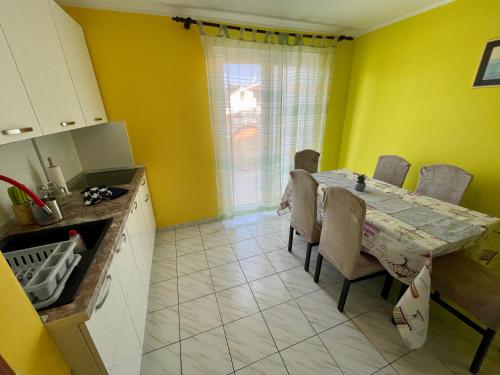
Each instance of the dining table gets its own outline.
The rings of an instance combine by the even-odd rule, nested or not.
[[[459,251],[465,251],[472,258],[500,274],[500,219],[486,214],[410,191],[376,179],[367,178],[365,191],[354,190],[358,174],[348,169],[340,169],[311,174],[318,181],[317,208],[317,223],[321,225],[323,218],[323,198],[325,189],[330,186],[339,186],[351,191],[366,203],[366,215],[363,229],[362,250],[377,258],[389,274],[409,287],[397,302],[393,311],[394,322],[407,346],[412,350],[423,346],[427,338],[432,275],[432,259]],[[293,205],[292,196],[293,187],[290,180],[282,197],[279,213],[290,210]]]

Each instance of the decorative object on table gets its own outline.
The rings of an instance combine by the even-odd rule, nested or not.
[[[34,224],[34,220],[31,209],[32,200],[28,196],[27,194],[16,186],[8,187],[8,194],[13,204],[12,206],[13,212],[17,220],[20,225],[30,225]]]
[[[473,85],[474,87],[489,86],[493,86],[500,85],[500,39],[499,39],[488,42],[486,45],[475,80]]]
[[[55,165],[53,159],[49,156],[48,161],[49,165],[47,169],[47,177],[49,181],[49,183],[51,182],[55,183],[58,187],[63,188],[65,192],[66,192],[68,196],[70,194],[64,177],[60,166]]]
[[[81,193],[84,197],[84,205],[87,206],[95,205],[104,200],[112,200],[117,198],[127,193],[128,189],[123,188],[102,186],[94,187],[84,189]]]
[[[367,177],[365,174],[361,174],[356,177],[356,181],[355,190],[362,192],[364,191],[366,187],[366,183],[365,182]]]

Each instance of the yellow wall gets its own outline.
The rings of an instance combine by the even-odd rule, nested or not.
[[[325,127],[322,155],[320,161],[320,170],[329,170],[338,168],[339,157],[345,116],[345,111],[349,88],[352,53],[352,42],[344,41],[337,46],[335,53],[330,95],[330,99]]]
[[[2,300],[0,304],[0,353],[15,372],[21,375],[55,375],[69,374],[70,370],[37,314],[4,258],[0,252],[0,295]]]
[[[109,119],[126,121],[135,160],[137,164],[144,164],[147,169],[158,227],[217,216],[216,185],[204,53],[197,30],[185,31],[180,24],[174,23],[167,17],[68,7],[66,10],[83,28]]]
[[[449,4],[370,33],[356,39],[353,46],[351,77],[340,159],[340,165],[372,174],[379,154],[400,154],[412,163],[405,187],[415,188],[419,168],[425,164],[440,163],[450,163],[462,167],[476,176],[465,197],[462,205],[500,217],[500,87],[471,88],[486,42],[500,37],[500,0],[458,0]]]

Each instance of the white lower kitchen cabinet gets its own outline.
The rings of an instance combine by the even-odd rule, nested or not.
[[[120,235],[120,243],[115,252],[107,275],[97,298],[97,304],[89,320],[73,324],[66,322],[46,325],[72,370],[72,374],[92,375],[119,374],[139,375],[141,363],[147,312],[149,284],[154,241],[151,230],[147,227],[141,194],[137,193],[124,230]]]

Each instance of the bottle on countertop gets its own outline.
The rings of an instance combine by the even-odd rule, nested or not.
[[[73,253],[80,254],[87,250],[86,246],[82,238],[78,232],[73,229],[68,232],[69,236],[69,239],[75,242],[76,242],[76,245]]]

